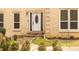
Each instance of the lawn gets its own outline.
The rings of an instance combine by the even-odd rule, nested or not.
[[[69,46],[72,47],[70,46],[76,47],[77,46],[78,48],[79,44],[79,40],[58,40],[58,45],[63,46]],[[39,45],[41,44],[39,43],[43,43],[41,42],[45,43],[46,46],[51,46],[54,41],[55,40],[49,40],[41,38],[36,38],[38,39],[33,40],[33,43]]]

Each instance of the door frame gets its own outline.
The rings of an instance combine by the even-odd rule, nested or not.
[[[32,18],[32,14],[35,12],[30,12],[29,15],[29,29],[30,33],[31,31],[34,32],[34,31],[32,31],[32,22],[31,24]],[[41,13],[40,11],[41,17],[41,31],[40,32],[44,31],[44,17],[42,16],[44,16],[42,11]],[[35,31],[35,33],[36,32],[38,31]],[[39,13],[38,11],[37,13]]]

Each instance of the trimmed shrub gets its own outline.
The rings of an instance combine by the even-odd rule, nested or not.
[[[75,37],[74,36],[70,36],[69,39],[75,39]]]
[[[61,46],[58,45],[60,45],[58,41],[59,40],[56,40],[52,43],[53,51],[62,51],[62,50]]]
[[[55,40],[52,44],[53,48],[54,47],[57,45],[58,41],[59,40]]]
[[[14,40],[14,43],[13,41],[9,47],[9,51],[17,51],[19,48],[18,42],[17,44]]]
[[[53,51],[62,51],[62,48],[59,46],[55,46],[54,48],[53,46]]]
[[[79,39],[79,37],[76,37],[76,39]]]
[[[56,39],[56,36],[48,36],[50,37],[46,37],[49,39]]]
[[[68,37],[64,37],[61,39],[65,40],[68,40]]]
[[[55,36],[53,37],[52,38],[52,39],[56,39],[58,37]]]
[[[6,32],[6,29],[5,28],[1,28],[0,26],[0,34],[1,32],[4,36]]]
[[[38,47],[38,51],[45,51],[46,49],[46,47],[44,43],[40,43],[40,46]]]
[[[21,51],[30,51],[30,42],[27,40],[26,40],[21,49]]]
[[[15,51],[19,49],[19,45],[13,40],[10,39],[12,38],[5,38],[7,39],[2,39],[0,46],[1,47],[3,51]]]
[[[64,37],[59,36],[61,37],[57,37],[58,39],[62,39]]]
[[[17,35],[13,35],[14,40],[17,40],[18,36],[17,38]]]
[[[9,42],[6,40],[2,40],[1,45],[2,50],[4,51],[8,51],[9,46]]]

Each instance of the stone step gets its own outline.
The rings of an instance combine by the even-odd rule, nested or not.
[[[43,37],[44,33],[42,32],[29,32],[31,33],[27,33],[26,36],[29,37]]]

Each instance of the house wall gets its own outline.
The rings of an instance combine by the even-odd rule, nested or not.
[[[0,13],[4,13],[4,26],[6,29],[6,36],[11,36],[16,34],[19,35],[27,35],[25,34],[29,32],[29,13],[31,12],[35,13],[39,13],[43,12],[43,31],[44,31],[46,36],[62,36],[66,37],[70,35],[71,36],[75,36],[79,37],[79,32],[68,32],[70,33],[66,32],[60,32],[59,29],[59,16],[60,18],[59,11],[61,9],[57,8],[50,8],[52,9],[46,8],[42,8],[36,9],[38,8],[34,9],[36,8],[32,9],[34,8],[0,8]],[[14,13],[20,13],[20,28],[21,29],[15,30],[13,26],[14,26],[14,22],[13,24],[14,20],[14,16],[13,18]]]
[[[49,30],[49,33],[46,34],[46,36],[51,36],[64,37],[72,36],[79,37],[79,31],[74,31],[68,32],[70,31],[65,32],[61,30],[60,32],[59,27],[59,23],[60,15],[59,11],[60,13],[60,8],[52,8],[54,9],[50,9],[50,21],[48,26],[51,28],[47,30]]]
[[[28,17],[26,14],[27,9],[26,11],[26,9],[16,9],[6,8],[4,9],[0,9],[0,10],[4,15],[4,26],[6,29],[6,36],[11,36],[15,34],[20,35],[21,34],[25,34],[27,31],[28,26],[27,28],[28,25],[28,19],[27,21]],[[16,30],[15,28],[14,30],[14,13],[20,13],[20,29]]]
[[[38,9],[33,9],[29,8],[31,9],[25,8],[0,8],[0,13],[3,13],[4,15],[4,27],[6,30],[6,36],[11,36],[16,34],[17,35],[27,35],[25,34],[29,32],[29,14],[30,12],[37,13],[44,12],[44,10],[42,8]],[[20,29],[14,29],[14,13],[19,13],[20,15]]]

